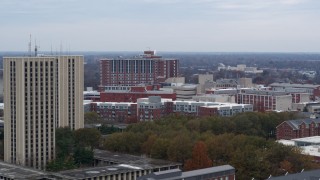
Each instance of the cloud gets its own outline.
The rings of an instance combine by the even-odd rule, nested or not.
[[[255,9],[268,8],[275,7],[279,6],[298,5],[306,3],[311,0],[237,0],[239,1],[231,0],[141,0],[141,2],[155,4],[167,4],[194,5],[198,5],[209,6],[216,9],[246,9],[251,10]]]
[[[290,5],[295,5],[299,4],[306,3],[306,0],[280,0],[280,3]]]

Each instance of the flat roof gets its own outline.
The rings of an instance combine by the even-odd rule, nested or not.
[[[184,172],[182,174],[182,178],[192,177],[195,176],[207,174],[210,174],[223,171],[235,170],[235,168],[229,165],[224,165],[220,166],[213,167],[202,169],[190,171]]]
[[[121,165],[113,165],[97,167],[84,168],[71,170],[64,171],[60,171],[59,174],[66,176],[73,179],[80,179],[96,177],[100,176],[113,175],[124,173],[138,171],[142,169],[140,167],[130,166],[124,166],[120,164]]]
[[[100,59],[100,61],[104,61],[117,60],[115,61],[122,60],[131,60],[129,61],[136,60],[169,60],[169,61],[173,60],[177,60],[179,59],[171,58],[163,58],[162,56],[152,57],[148,57],[140,56],[142,57],[137,56],[139,57],[125,58],[114,58],[110,59],[106,58]]]
[[[299,84],[291,83],[293,84],[289,83],[273,83],[268,86],[271,86],[286,87],[292,87],[307,88],[315,88],[320,86],[320,85],[308,84]]]
[[[301,138],[292,139],[292,141],[299,142],[304,142],[311,143],[315,144],[320,143],[320,136],[313,136],[309,137]]]
[[[174,166],[181,165],[181,163],[157,159],[154,159],[148,158],[144,156],[138,156],[127,154],[113,152],[102,150],[95,149],[94,152],[94,158],[96,159],[114,162],[118,164],[127,164],[134,165],[140,167],[144,169],[150,169],[160,167]]]
[[[211,167],[202,169],[184,172],[181,172],[181,170],[176,170],[178,169],[172,170],[168,170],[160,172],[155,172],[151,174],[143,176],[140,178],[137,179],[150,180],[168,180],[187,179],[194,179],[193,177],[197,177],[196,179],[202,179],[198,177],[197,176],[209,177],[205,175],[214,174],[214,176],[223,174],[224,175],[230,175],[235,173],[235,168],[229,165],[223,165],[221,166]],[[230,174],[226,172],[226,171],[230,172]]]
[[[14,179],[17,178],[26,178],[24,179],[40,176],[46,174],[44,172],[29,168],[18,166],[0,161],[0,175],[5,175],[3,176],[9,177]]]
[[[11,164],[1,161],[0,162],[0,176],[2,176],[13,179],[18,179],[16,180],[23,179],[40,179],[46,177],[51,177],[54,179],[69,179],[65,177],[58,174],[59,173],[54,173],[46,172],[35,169],[30,168],[22,166]]]
[[[115,106],[124,105],[128,105],[128,106],[133,104],[137,104],[138,103],[126,102],[93,102],[91,103],[96,103],[98,107],[99,106],[104,105]]]
[[[217,108],[219,109],[225,107],[231,108],[236,107],[242,107],[242,108],[246,106],[252,106],[253,108],[253,105],[249,104],[233,104],[229,103],[231,104],[223,104],[213,105],[203,106],[201,107],[212,108]]]
[[[281,143],[281,144],[289,146],[290,144],[290,146],[294,146],[295,145],[294,141],[290,140],[286,140],[282,139],[281,140],[277,140],[276,142]]]
[[[302,150],[302,154],[313,156],[320,157],[320,151],[319,153],[320,147],[320,146],[317,146],[312,145],[308,146],[304,146],[298,147]]]
[[[102,150],[94,149],[94,159],[103,160],[116,163],[117,164],[97,167],[82,168],[78,169],[62,171],[58,173],[69,178],[76,179],[80,179],[96,177],[101,176],[112,175],[130,172],[145,170],[156,168],[166,167],[173,166],[179,166],[182,164],[169,161],[155,159],[147,158],[142,156],[138,156],[113,152]]]
[[[277,177],[272,177],[267,180],[311,180],[320,179],[320,169],[318,169],[316,170],[306,171],[298,173],[293,174],[289,174]]]

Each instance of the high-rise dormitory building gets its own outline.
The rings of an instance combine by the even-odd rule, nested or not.
[[[60,127],[69,127],[73,129],[83,128],[83,56],[42,56],[40,57],[4,57],[4,101],[5,105],[4,112],[4,124],[5,128],[4,137],[4,161],[10,163],[23,165],[40,169],[44,169],[48,161],[55,159],[55,128]]]
[[[103,90],[105,86],[135,86],[141,84],[155,84],[160,82],[164,82],[167,78],[174,77],[178,76],[179,63],[179,59],[166,58],[160,57],[162,56],[155,55],[155,51],[144,51],[145,54],[131,58],[123,58],[121,57],[113,59],[103,59],[100,61],[101,83],[100,89]]]

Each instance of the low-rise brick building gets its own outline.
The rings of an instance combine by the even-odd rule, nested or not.
[[[287,139],[287,140],[291,139],[307,137],[314,136],[319,136],[320,134],[320,119],[312,119],[308,118],[310,119],[305,119],[293,120],[285,121],[280,124],[276,127],[276,135],[278,140],[281,139]]]
[[[151,96],[147,98],[139,98],[136,103],[122,102],[92,102],[90,105],[90,110],[98,113],[102,119],[112,121],[119,123],[134,123],[140,121],[151,121],[172,114],[177,114],[182,115],[202,117],[213,116],[232,116],[244,112],[252,112],[254,107],[250,104],[243,104],[227,103],[213,102],[191,101],[174,101],[171,99],[166,99],[159,96]]]

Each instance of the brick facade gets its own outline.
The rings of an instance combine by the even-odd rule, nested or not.
[[[314,136],[319,136],[320,134],[320,120],[318,119],[303,119],[299,120],[295,120],[285,121],[276,127],[277,139],[285,139],[289,140],[291,139],[307,137]]]
[[[156,56],[154,51],[145,51],[143,55],[131,58],[105,59],[100,60],[101,86],[116,86],[120,85],[131,86],[135,86],[139,84],[152,84],[162,82],[166,79],[172,77],[178,77],[179,59],[173,59],[163,58],[160,56]]]
[[[176,93],[172,92],[164,91],[160,91],[158,86],[155,87],[150,85],[151,86],[147,85],[147,86],[128,87],[128,90],[121,90],[117,91],[111,90],[100,92],[100,101],[103,102],[137,102],[137,99],[142,98],[147,98],[150,96],[160,96],[161,98],[165,98],[169,99],[176,100]]]

